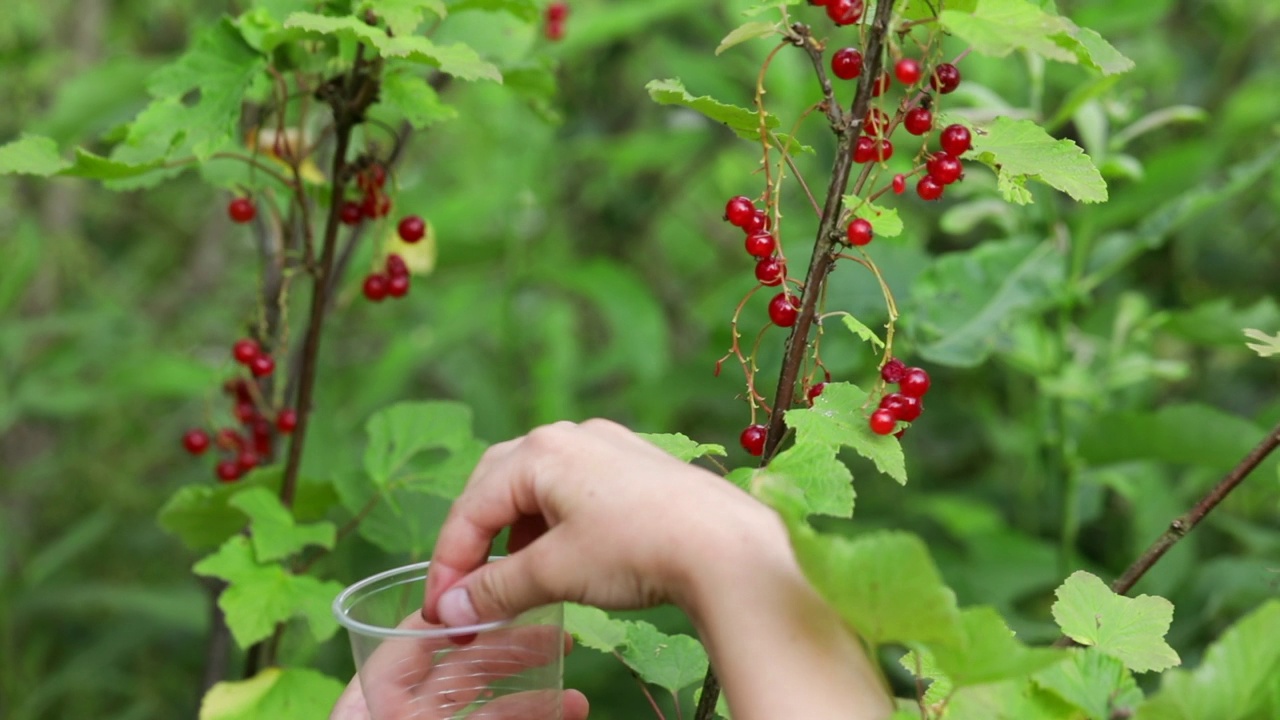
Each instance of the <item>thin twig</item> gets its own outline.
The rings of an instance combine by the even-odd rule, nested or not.
[[[666,720],[665,716],[652,694],[647,685],[639,675],[627,665],[629,672],[640,687],[643,693],[649,702],[658,719],[659,720]],[[625,660],[620,653],[615,650],[612,654],[621,662],[626,666]]]

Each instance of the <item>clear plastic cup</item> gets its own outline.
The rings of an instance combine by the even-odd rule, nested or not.
[[[372,720],[561,720],[564,639],[562,606],[558,604],[531,610],[511,620],[456,628],[428,624],[421,616],[428,562],[424,562],[383,572],[351,585],[333,601],[334,616],[348,630],[359,679]]]

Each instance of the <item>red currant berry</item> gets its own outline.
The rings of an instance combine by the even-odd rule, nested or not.
[[[244,438],[241,434],[230,428],[225,428],[218,431],[214,439],[216,446],[224,450],[239,450],[244,446],[245,442]]]
[[[766,258],[772,255],[777,246],[776,240],[772,234],[768,232],[763,232],[747,236],[745,243],[745,247],[748,254],[757,258]]]
[[[564,26],[563,22],[555,21],[548,21],[545,25],[544,30],[544,34],[547,39],[554,42],[562,40],[564,36]]]
[[[872,97],[879,97],[889,90],[891,83],[891,79],[890,74],[885,70],[877,79],[872,89]]]
[[[943,150],[958,158],[971,148],[971,133],[965,126],[954,124],[946,127],[940,135],[939,140]]]
[[[921,67],[917,60],[910,58],[901,58],[895,65],[894,71],[898,80],[905,85],[910,86],[918,82],[921,76]]]
[[[392,205],[390,198],[379,193],[373,193],[366,195],[361,205],[362,213],[364,217],[374,219],[384,217],[390,212]]]
[[[886,395],[880,403],[880,409],[887,410],[897,419],[907,422],[913,422],[919,417],[923,409],[922,403],[919,398],[899,392]]]
[[[812,6],[824,6],[828,4],[829,0],[808,0],[808,3]]]
[[[936,200],[942,196],[944,187],[937,179],[927,175],[917,183],[917,194],[923,199],[929,201]]]
[[[567,3],[557,1],[549,4],[546,9],[545,15],[547,22],[562,22],[567,18],[569,9]]]
[[[237,480],[242,476],[242,471],[238,463],[234,460],[223,460],[218,463],[215,469],[216,477],[222,482],[232,482]]]
[[[366,277],[363,284],[362,290],[365,297],[372,302],[380,302],[386,297],[388,288],[387,287],[389,279],[386,275],[379,273],[374,273]]]
[[[380,189],[385,186],[387,178],[386,168],[382,165],[378,163],[371,164],[366,172],[369,186]]]
[[[873,233],[872,223],[862,218],[857,218],[849,223],[847,230],[847,238],[850,245],[857,246],[864,246],[871,242]]]
[[[756,264],[755,271],[755,276],[760,283],[766,286],[778,286],[783,280],[786,272],[784,263],[780,260],[776,258],[766,258],[761,260]]]
[[[184,434],[182,442],[186,451],[192,455],[199,455],[205,452],[209,448],[211,441],[209,435],[203,430],[197,429],[193,429]]]
[[[924,369],[916,367],[907,368],[904,376],[900,383],[900,389],[902,394],[918,398],[922,398],[927,392],[931,383],[930,375]]]
[[[405,261],[401,255],[393,253],[388,255],[385,265],[386,273],[390,278],[399,275],[409,276],[409,270]]]
[[[744,231],[749,235],[767,231],[771,226],[771,221],[766,213],[759,211],[755,211],[751,216],[743,227]]]
[[[271,456],[272,448],[271,424],[263,419],[261,422],[255,423],[253,431],[253,445],[254,451],[261,457]]]
[[[256,377],[263,377],[271,375],[275,368],[275,363],[272,357],[266,354],[260,354],[249,364],[249,368],[252,374]]]
[[[408,293],[410,286],[410,279],[408,275],[395,275],[390,277],[387,283],[387,295],[396,298],[404,297]]]
[[[246,365],[250,364],[260,353],[260,348],[258,343],[251,339],[246,338],[237,341],[233,346],[232,353],[233,357],[239,364]]]
[[[932,155],[926,164],[928,174],[943,185],[949,185],[960,179],[963,174],[963,168],[960,161],[946,152],[939,152]]]
[[[259,456],[252,450],[246,449],[237,454],[236,464],[242,472],[249,471],[258,465],[260,461]]]
[[[241,402],[236,404],[234,414],[237,420],[244,424],[252,423],[257,415],[257,411],[254,405],[250,402]]]
[[[844,80],[851,80],[860,76],[863,66],[863,57],[861,52],[854,48],[845,48],[834,53],[831,59],[832,72],[838,78]]]
[[[883,380],[888,383],[895,384],[900,383],[906,373],[907,368],[903,362],[896,358],[890,358],[881,368],[880,373]]]
[[[864,9],[864,0],[828,0],[826,7],[828,17],[838,25],[848,25],[856,23],[861,19]]]
[[[767,428],[763,425],[755,424],[749,426],[742,431],[739,438],[741,446],[750,454],[754,456],[762,456],[767,436]]]
[[[277,414],[276,421],[276,427],[281,433],[288,434],[292,432],[296,429],[298,421],[298,416],[295,410],[291,409],[283,409]]]
[[[340,221],[346,225],[357,225],[363,218],[363,213],[360,203],[348,200],[342,203],[339,210]]]
[[[256,215],[256,207],[251,199],[243,197],[236,197],[228,205],[228,214],[233,222],[241,224],[252,221]]]
[[[876,141],[876,146],[874,152],[878,161],[883,162],[888,161],[893,155],[894,151],[894,147],[891,141],[887,139],[880,139]]]
[[[870,162],[875,158],[876,150],[876,140],[866,136],[861,136],[856,141],[853,152],[853,159],[855,163],[864,164]]]
[[[809,388],[806,394],[808,400],[811,406],[825,389],[825,383],[816,383]]]
[[[798,318],[800,302],[796,296],[785,292],[777,295],[770,301],[768,309],[769,316],[773,323],[781,327],[792,327]]]
[[[948,63],[942,63],[935,68],[931,76],[930,85],[934,90],[942,94],[948,94],[956,90],[961,81],[961,74],[959,70],[955,65]]]
[[[871,415],[869,422],[870,429],[875,433],[879,435],[887,435],[894,432],[897,424],[897,420],[889,410],[879,409]]]
[[[883,111],[878,108],[870,108],[864,118],[863,125],[864,134],[872,136],[881,136],[887,131],[889,123],[889,118]]]
[[[234,397],[239,402],[247,402],[252,400],[248,385],[248,381],[242,378],[235,378],[224,381],[223,388],[224,394]]]
[[[750,199],[744,196],[735,196],[728,201],[725,209],[724,218],[731,224],[738,227],[745,227],[756,212],[754,204]]]
[[[892,183],[892,189],[895,194],[900,195],[905,191],[906,185],[906,175],[898,174],[894,176]]]
[[[903,125],[908,132],[914,135],[920,136],[926,134],[932,129],[933,119],[932,113],[928,109],[921,107],[916,107],[907,112],[903,121]]]
[[[398,233],[401,239],[408,243],[415,243],[421,240],[425,233],[425,224],[422,218],[416,215],[410,215],[402,219],[398,225]]]

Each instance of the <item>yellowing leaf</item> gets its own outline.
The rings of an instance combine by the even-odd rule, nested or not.
[[[384,256],[391,254],[397,254],[402,257],[411,273],[424,276],[432,273],[437,262],[438,250],[434,225],[429,221],[425,220],[425,232],[423,237],[415,243],[408,243],[401,239],[395,227],[389,227],[384,244]]]
[[[199,711],[199,720],[288,720],[295,718],[322,718],[327,716],[344,689],[342,682],[310,669],[271,667],[244,681],[219,682],[206,693]]]

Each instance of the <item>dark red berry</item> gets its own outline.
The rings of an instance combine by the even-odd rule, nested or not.
[[[232,482],[239,479],[242,475],[242,471],[238,463],[234,460],[223,460],[216,465],[215,472],[218,479],[223,482]]]
[[[389,277],[394,277],[400,275],[409,276],[409,270],[405,261],[401,255],[393,253],[388,255],[385,265],[386,273]]]
[[[247,365],[260,354],[260,348],[258,343],[251,339],[246,338],[237,341],[233,346],[232,353],[234,359],[239,363],[243,365]]]
[[[254,451],[261,457],[269,456],[272,452],[272,436],[270,431],[271,427],[270,423],[264,421],[260,424],[255,424],[253,435],[253,445]]]
[[[821,395],[825,389],[825,383],[816,383],[809,388],[806,394],[808,400],[811,406],[815,402],[817,397]]]
[[[382,165],[378,163],[374,163],[367,169],[365,177],[367,177],[368,186],[379,189],[385,186],[387,178],[386,168]]]
[[[900,391],[905,395],[921,398],[926,394],[930,386],[931,382],[930,376],[924,369],[916,367],[907,368],[904,376],[900,383]]]
[[[878,97],[887,92],[891,85],[891,79],[890,74],[885,70],[877,79],[872,89],[872,97]]]
[[[928,174],[944,186],[955,182],[963,176],[963,168],[961,162],[953,156],[946,152],[938,152],[931,156],[926,165]]]
[[[228,204],[228,214],[233,222],[241,224],[251,222],[256,215],[256,207],[251,199],[243,197],[236,197]]]
[[[282,410],[277,414],[276,421],[276,428],[282,433],[287,434],[293,432],[297,425],[298,417],[295,410],[286,408]]]
[[[796,322],[799,312],[800,301],[798,297],[785,292],[777,295],[770,301],[768,309],[769,315],[773,323],[781,327],[791,327]]]
[[[894,147],[891,141],[887,139],[878,139],[876,143],[874,151],[875,159],[881,162],[888,161],[893,155]]]
[[[826,7],[828,17],[838,25],[848,25],[856,23],[860,20],[864,11],[864,0],[828,0]]]
[[[892,413],[895,418],[907,422],[913,422],[919,417],[923,409],[922,403],[919,398],[899,392],[886,395],[882,400],[879,407]]]
[[[936,200],[942,196],[944,187],[937,179],[927,175],[920,180],[917,184],[917,194],[923,199],[929,201]]]
[[[749,255],[759,258],[766,258],[772,255],[777,246],[776,238],[770,232],[762,232],[747,236],[745,243],[745,249]]]
[[[404,297],[408,293],[410,286],[410,279],[408,275],[395,275],[390,277],[387,283],[387,295],[396,298]]]
[[[933,119],[932,113],[928,109],[921,107],[916,107],[907,112],[904,118],[903,123],[904,128],[911,134],[919,136],[926,134],[932,129]]]
[[[863,246],[871,242],[873,234],[872,224],[864,218],[857,218],[849,223],[847,230],[847,238],[850,245],[857,246]]]
[[[754,211],[742,227],[745,232],[749,235],[755,234],[769,229],[771,225],[768,215],[760,211]]]
[[[808,3],[812,6],[824,6],[828,4],[829,0],[808,0]]]
[[[567,3],[556,1],[549,4],[546,9],[545,14],[547,21],[552,22],[562,22],[567,18],[569,9]]]
[[[241,471],[247,471],[252,469],[258,465],[260,460],[257,454],[253,450],[245,449],[238,454],[236,460],[236,464]]]
[[[245,440],[243,436],[235,430],[229,428],[225,428],[218,431],[214,439],[215,444],[221,449],[226,450],[239,450],[244,446]]]
[[[249,364],[249,368],[252,374],[257,377],[262,377],[270,375],[275,370],[275,363],[271,356],[264,354],[260,354]]]
[[[906,373],[907,368],[903,362],[896,358],[890,358],[881,368],[880,373],[883,380],[888,383],[895,384],[900,383]]]
[[[247,424],[252,422],[257,415],[257,411],[254,405],[250,402],[238,402],[233,413],[239,422]]]
[[[361,205],[361,210],[364,217],[372,219],[380,218],[386,216],[390,212],[392,205],[391,201],[389,197],[376,192],[366,195]]]
[[[387,287],[389,278],[385,275],[380,273],[373,273],[365,278],[362,289],[364,295],[369,301],[376,302],[380,302],[386,297],[388,288]]]
[[[223,387],[223,393],[233,397],[238,401],[243,402],[252,401],[248,381],[242,378],[233,378],[224,382]]]
[[[958,158],[971,148],[971,132],[965,127],[958,124],[953,124],[946,127],[940,135],[939,141],[944,151]]]
[[[363,218],[363,213],[360,203],[348,200],[342,203],[339,210],[340,221],[346,225],[357,225]]]
[[[731,224],[738,227],[745,227],[756,212],[754,204],[750,199],[744,196],[735,196],[726,203],[724,218]]]
[[[415,243],[421,240],[425,233],[425,223],[422,218],[416,215],[411,215],[403,218],[398,225],[398,233],[401,239],[408,243]]]
[[[869,109],[864,118],[863,126],[864,134],[872,136],[880,136],[887,132],[889,121],[888,116],[881,110],[873,107]]]
[[[898,80],[905,85],[910,86],[918,82],[921,76],[921,67],[917,60],[910,58],[901,58],[895,65],[894,72]]]
[[[544,34],[547,39],[554,42],[562,40],[564,36],[564,23],[559,21],[547,21],[544,27]]]
[[[875,159],[876,151],[876,140],[866,136],[861,136],[856,141],[853,152],[853,162],[862,164],[870,162]]]
[[[753,424],[744,429],[741,433],[739,438],[741,446],[750,454],[754,456],[762,456],[765,444],[767,437],[767,428],[763,425],[757,424]]]
[[[194,429],[185,433],[182,440],[183,446],[187,452],[193,455],[199,455],[205,452],[209,448],[211,441],[209,435],[204,430]]]
[[[785,266],[783,262],[776,258],[766,258],[761,260],[756,264],[755,275],[758,281],[765,286],[774,286],[778,285],[783,281],[785,274]]]
[[[894,176],[892,183],[892,188],[894,193],[900,195],[905,191],[906,183],[906,175],[898,174]]]
[[[838,78],[844,80],[856,79],[861,74],[863,66],[863,57],[861,52],[854,48],[845,48],[833,53],[831,60],[832,73]]]
[[[942,94],[948,94],[954,91],[959,85],[961,81],[961,73],[955,65],[948,63],[942,63],[935,68],[931,76],[930,85],[934,90]]]
[[[887,435],[893,433],[897,424],[897,420],[890,411],[882,409],[877,409],[871,416],[869,422],[870,429],[875,433],[879,435]]]

